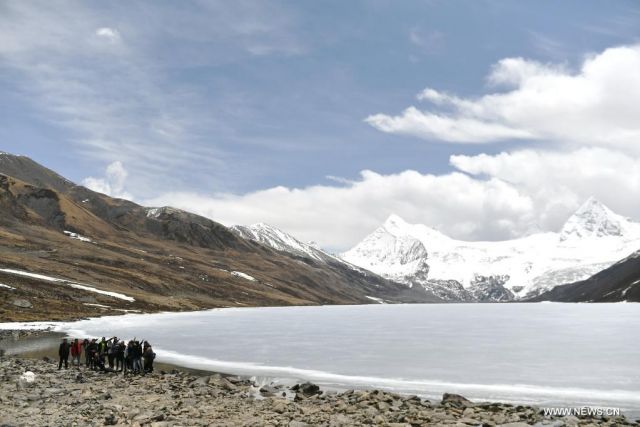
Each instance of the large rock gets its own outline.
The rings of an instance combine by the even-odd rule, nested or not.
[[[32,308],[33,306],[31,302],[27,300],[23,299],[14,299],[12,302],[13,305],[22,308]]]
[[[271,385],[265,385],[260,388],[259,391],[263,396],[273,396],[279,392],[279,390],[273,386]]]
[[[318,385],[308,382],[296,385],[291,388],[291,390],[301,394],[305,396],[305,397],[309,397],[314,395],[321,394],[320,388]]]
[[[456,394],[445,393],[443,394],[442,403],[443,405],[448,404],[451,406],[460,407],[466,407],[471,406],[474,404],[464,397],[460,395]]]

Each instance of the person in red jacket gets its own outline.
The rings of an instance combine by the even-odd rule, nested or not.
[[[82,351],[82,343],[76,338],[71,345],[71,349],[72,365],[76,364],[76,361],[79,369],[80,365],[80,359]]]

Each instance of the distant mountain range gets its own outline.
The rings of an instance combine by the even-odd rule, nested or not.
[[[0,317],[4,320],[42,320],[65,319],[100,314],[113,314],[125,311],[192,310],[214,307],[233,306],[336,304],[356,304],[378,302],[432,302],[440,300],[427,291],[413,289],[334,259],[317,259],[310,254],[294,253],[277,250],[244,237],[209,219],[171,207],[148,208],[123,199],[112,198],[77,185],[26,157],[0,153],[0,285]]]
[[[499,242],[467,242],[457,241],[423,225],[410,225],[394,214],[383,225],[352,250],[340,256],[327,253],[313,244],[304,243],[281,230],[263,223],[246,226],[234,226],[229,228],[238,235],[278,250],[320,262],[358,270],[365,273],[369,270],[414,289],[425,289],[443,301],[458,302],[502,302],[520,300],[548,300],[583,301],[574,293],[564,293],[561,299],[558,292],[544,292],[562,285],[591,277],[601,277],[601,270],[616,269],[618,259],[629,253],[630,248],[640,248],[640,232],[638,224],[616,214],[592,197],[584,203],[567,221],[559,233],[543,233],[516,240]],[[628,294],[610,292],[605,300],[593,294],[593,300],[620,301],[627,295],[633,300],[633,292]],[[600,279],[594,288],[609,290]],[[435,250],[427,252],[427,245]]]
[[[422,224],[409,224],[396,215],[391,215],[383,225],[342,256],[345,261],[412,287],[422,287],[445,300],[454,301],[505,301],[531,299],[557,286],[586,279],[615,263],[640,247],[640,225],[615,213],[594,198],[590,198],[569,218],[559,232],[540,233],[514,240],[490,242],[467,242],[453,239],[440,232]]]
[[[590,199],[569,218],[559,233],[539,233],[524,238],[499,242],[467,242],[456,240],[426,226],[409,224],[395,214],[354,248],[341,255],[330,254],[311,243],[305,243],[268,224],[227,227],[206,218],[171,207],[149,208],[101,194],[79,186],[28,158],[0,152],[0,317],[5,320],[64,319],[132,311],[187,310],[228,306],[441,302],[452,301],[639,301],[640,225],[616,214],[595,199]]]

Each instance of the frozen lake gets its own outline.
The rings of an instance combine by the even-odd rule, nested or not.
[[[532,403],[543,406],[572,406],[587,405],[619,407],[631,414],[640,414],[640,304],[440,304],[436,305],[384,305],[225,309],[200,312],[117,316],[56,325],[57,329],[75,336],[112,336],[147,339],[153,344],[159,360],[191,367],[266,377],[283,377],[307,379],[329,387],[375,387],[436,398],[446,391],[459,393],[474,399]]]

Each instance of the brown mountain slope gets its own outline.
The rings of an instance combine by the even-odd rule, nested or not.
[[[584,280],[556,287],[531,300],[535,302],[544,301],[571,302],[619,302],[623,301],[634,302],[640,302],[640,250],[633,253],[624,259]]]
[[[0,161],[0,201],[0,285],[0,316],[0,321],[73,318],[83,316],[120,313],[124,310],[190,310],[228,306],[245,306],[371,303],[370,296],[396,302],[429,302],[437,300],[433,295],[338,265],[327,265],[276,251],[237,236],[220,224],[203,217],[172,208],[149,209],[125,200],[111,198],[76,185],[32,161],[23,157],[1,154]],[[8,268],[65,280],[58,281],[6,271]],[[124,295],[133,301],[103,293],[107,291]],[[8,176],[8,171],[20,176]]]

